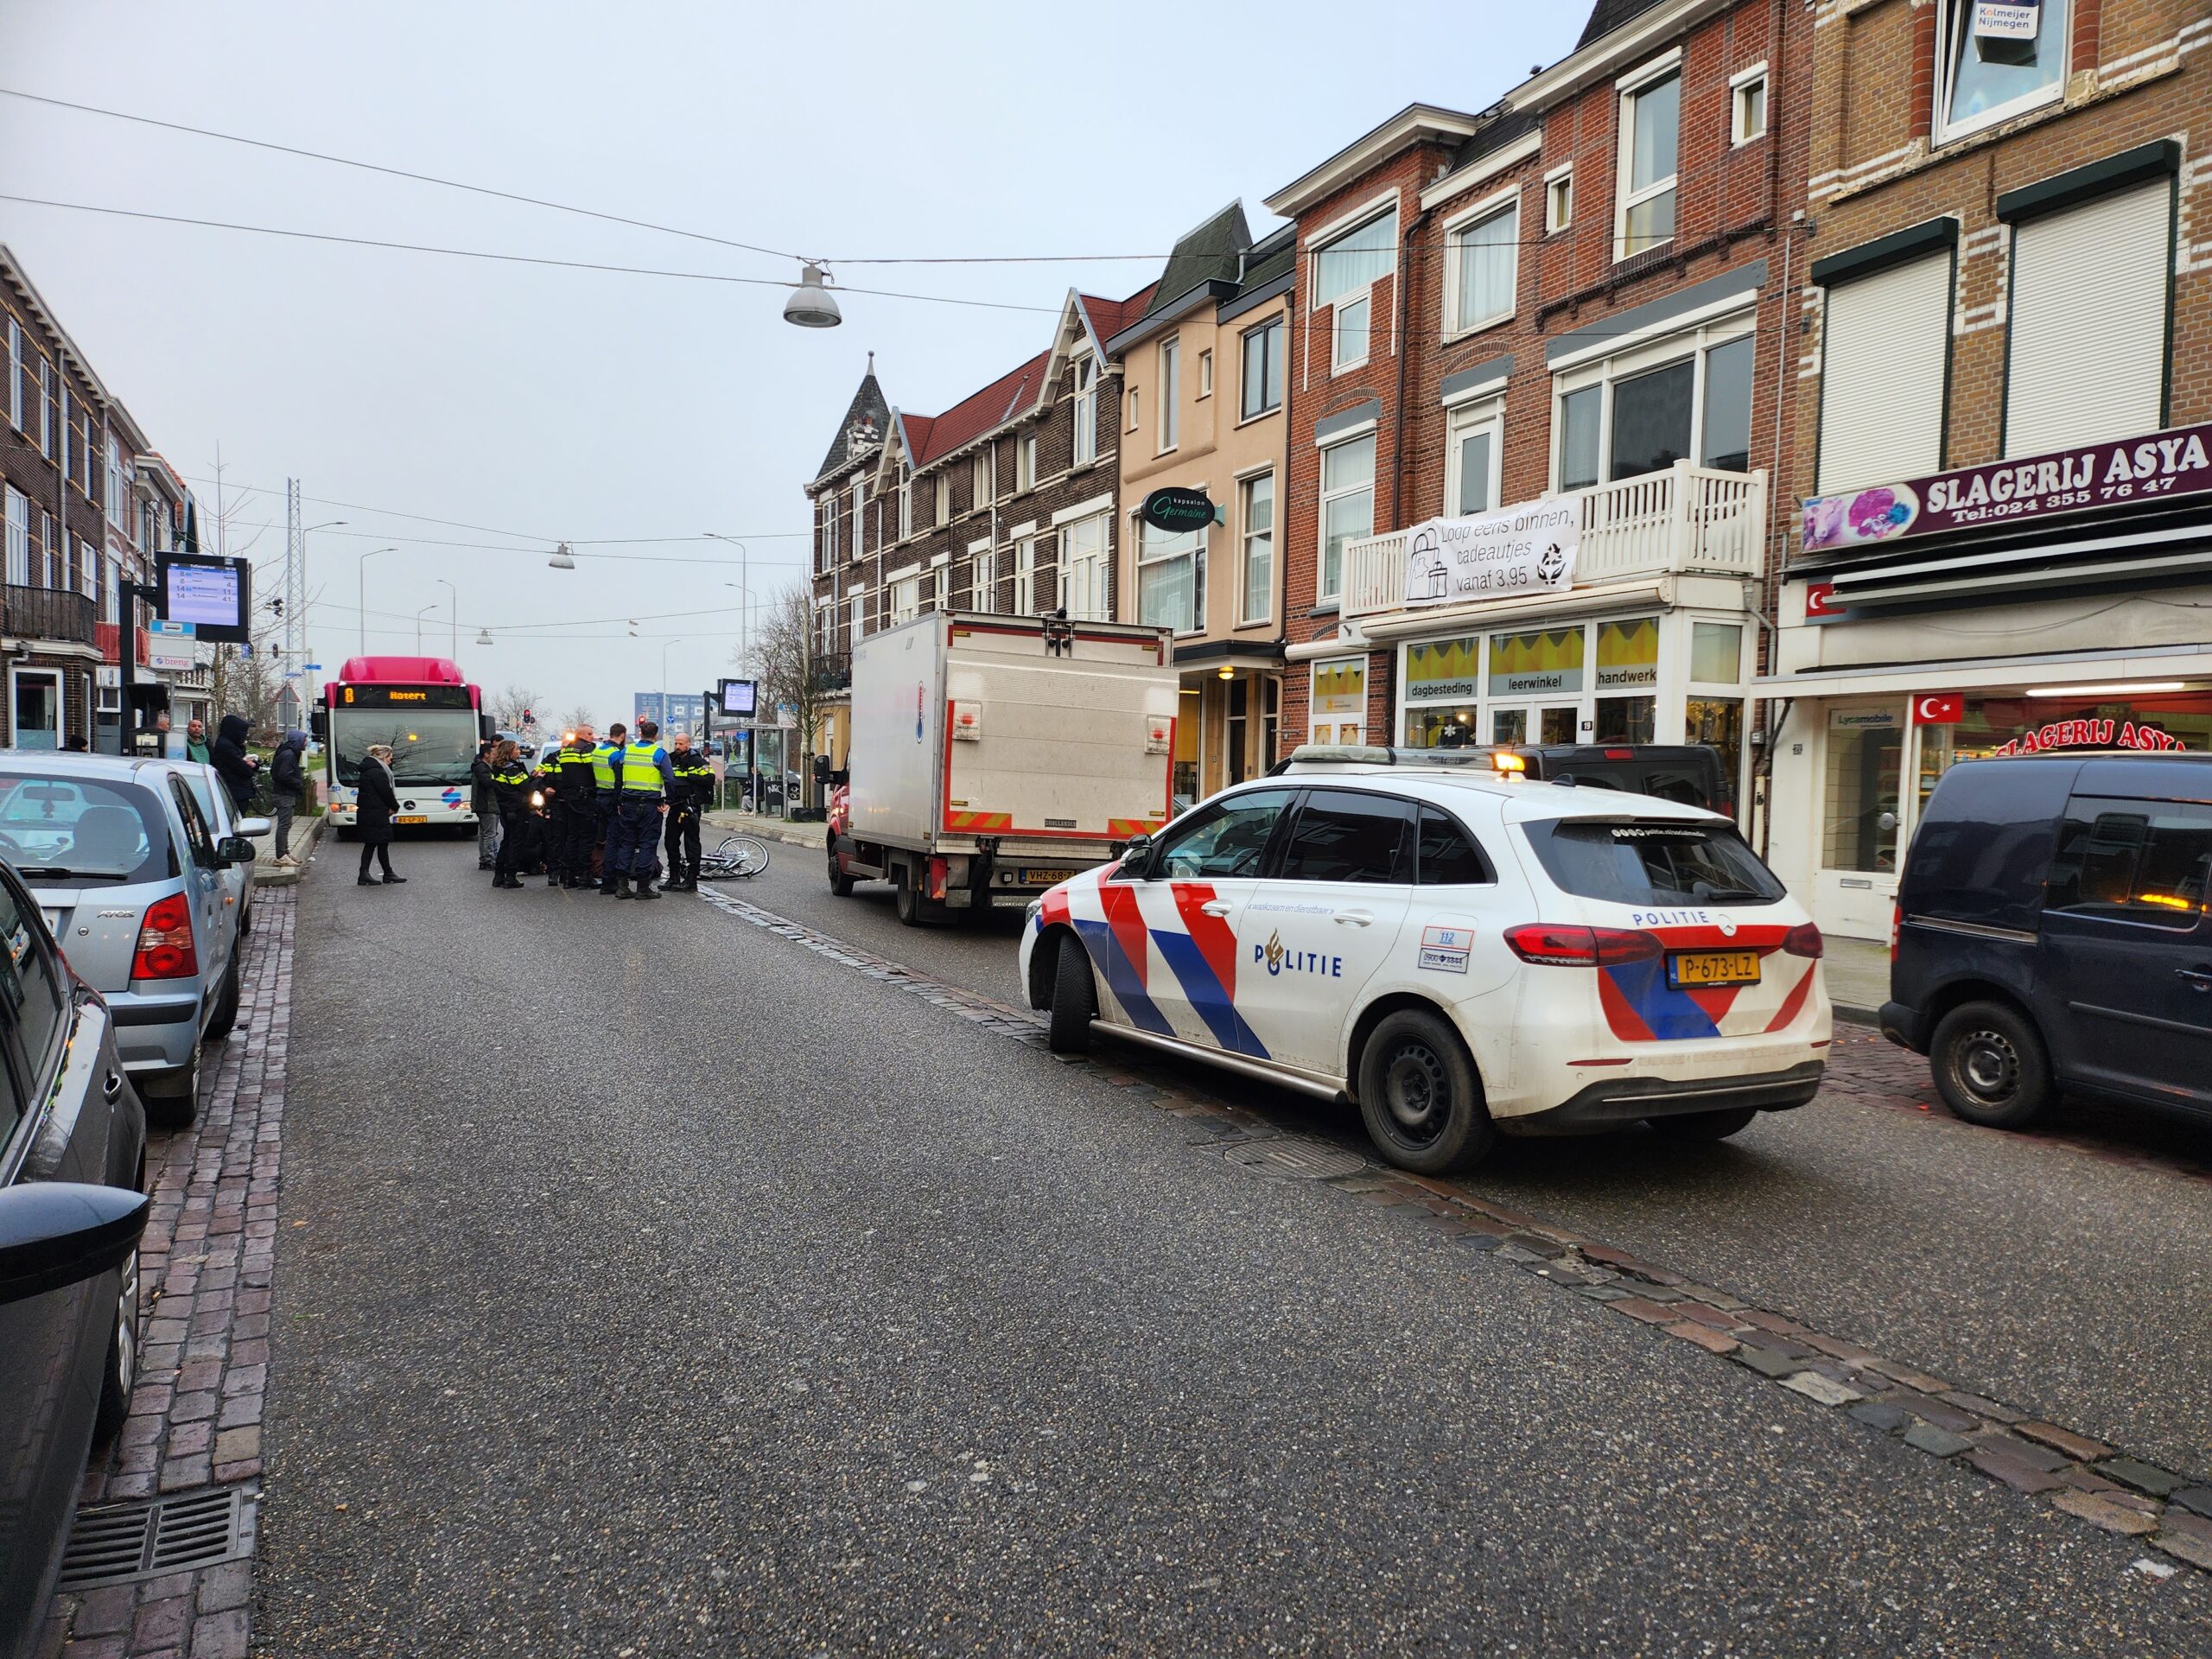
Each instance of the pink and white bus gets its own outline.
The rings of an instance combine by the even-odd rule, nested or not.
[[[371,745],[389,744],[399,801],[397,825],[473,831],[478,819],[470,806],[471,768],[480,739],[490,734],[479,687],[467,682],[461,669],[448,659],[413,657],[357,657],[344,663],[339,677],[323,685],[319,735],[325,745],[330,826],[344,836],[355,828],[359,768]]]

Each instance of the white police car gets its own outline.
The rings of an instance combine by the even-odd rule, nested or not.
[[[1715,1139],[1811,1099],[1820,1087],[1832,1031],[1818,929],[1723,817],[1661,799],[1409,760],[1409,751],[1305,752],[1287,776],[1251,781],[1217,795],[1115,862],[1071,878],[1033,903],[1020,951],[1031,1004],[1050,1010],[1052,1047],[1080,1051],[1096,1028],[1329,1097],[1351,1096],[1382,1154],[1404,1168],[1438,1173],[1478,1160],[1497,1135],[1590,1134],[1638,1119],[1684,1138]]]

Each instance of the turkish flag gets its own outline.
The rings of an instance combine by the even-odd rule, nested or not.
[[[1804,617],[1808,623],[1832,620],[1843,615],[1845,608],[1834,603],[1834,582],[1812,582],[1808,584],[1804,596]]]
[[[1958,693],[1916,695],[1912,701],[1912,721],[1917,725],[1947,725],[1961,723],[1963,717],[1963,695]]]

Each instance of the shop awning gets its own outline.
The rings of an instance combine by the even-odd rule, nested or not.
[[[2212,686],[2212,645],[1955,660],[1940,664],[1910,664],[1835,669],[1756,677],[1750,684],[1754,694],[1765,698],[1844,696],[2036,686],[2202,680]]]

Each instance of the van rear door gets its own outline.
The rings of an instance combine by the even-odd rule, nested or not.
[[[2037,977],[2052,1016],[2046,1025],[2061,1079],[2212,1112],[2212,804],[2076,794],[2069,803],[2046,887]]]

